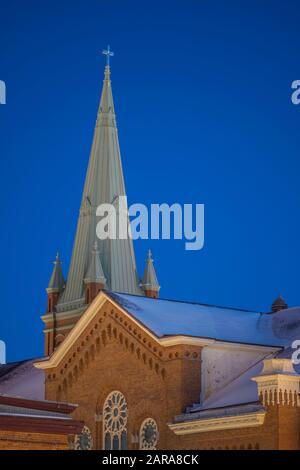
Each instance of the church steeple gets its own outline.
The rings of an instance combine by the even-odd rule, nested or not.
[[[110,75],[110,67],[108,63],[105,68],[103,87],[94,134],[89,163],[86,178],[69,272],[65,290],[59,300],[58,310],[68,310],[81,305],[84,300],[84,281],[95,239],[97,219],[96,210],[100,204],[109,203],[117,205],[119,197],[126,195],[117,130]],[[99,255],[106,283],[107,289],[114,291],[141,295],[137,273],[132,239],[118,239],[112,240],[99,240]],[[108,48],[109,58],[112,54]]]
[[[158,282],[155,270],[153,264],[153,260],[151,250],[149,250],[148,255],[148,257],[141,286],[144,292],[147,297],[158,298],[160,287],[158,283]]]

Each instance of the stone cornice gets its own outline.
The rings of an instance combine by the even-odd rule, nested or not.
[[[84,425],[83,421],[77,421],[70,419],[51,419],[47,417],[40,418],[35,417],[19,416],[7,415],[9,416],[1,416],[0,425],[0,429],[6,431],[13,431],[16,433],[20,433],[24,432],[29,433],[36,433],[63,434],[67,435],[78,434],[80,433]]]
[[[266,412],[264,411],[259,411],[240,415],[217,417],[202,419],[192,420],[179,423],[169,423],[168,426],[176,435],[183,435],[224,430],[246,428],[260,426],[264,423]]]
[[[19,407],[22,408],[38,410],[52,412],[57,412],[68,415],[75,411],[78,406],[77,404],[73,404],[62,402],[47,401],[33,400],[22,398],[4,395],[0,395],[0,404],[2,405]]]
[[[71,310],[71,311],[63,313],[56,312],[56,318],[60,320],[75,318],[73,319],[80,317],[86,309],[86,307],[82,307],[79,309]],[[53,313],[48,313],[40,317],[44,323],[50,322],[48,321],[53,321],[54,315]]]
[[[64,326],[60,326],[56,327],[56,333],[59,333],[61,331],[69,330],[73,327],[70,325],[66,325]],[[49,333],[53,331],[52,328],[48,328],[43,330],[43,333]]]
[[[167,336],[157,339],[159,343],[163,346],[167,347],[171,346],[184,345],[198,346],[202,347],[210,345],[215,343],[215,341],[213,340],[202,338],[187,336],[182,335],[178,335],[176,336]]]

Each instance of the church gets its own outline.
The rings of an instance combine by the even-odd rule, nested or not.
[[[58,254],[47,289],[47,310],[43,313],[45,357],[0,365],[0,449],[145,450],[169,450],[300,449],[300,420],[299,373],[293,359],[293,341],[300,338],[300,307],[289,308],[282,297],[278,297],[267,312],[258,312],[177,300],[163,299],[150,251],[146,260],[144,275],[141,279],[137,272],[132,238],[96,240],[97,207],[104,203],[116,203],[121,196],[126,196],[112,91],[108,47],[103,86],[68,275],[65,280]]]

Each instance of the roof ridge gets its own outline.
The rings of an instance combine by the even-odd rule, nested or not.
[[[263,312],[256,310],[254,310],[243,308],[234,307],[217,305],[213,304],[203,303],[195,301],[191,301],[176,299],[172,299],[164,298],[154,299],[144,296],[140,296],[135,294],[131,294],[123,292],[105,291],[109,294],[118,295],[124,295],[128,296],[141,298],[142,297],[149,299],[147,300],[152,300],[156,302],[159,301],[175,302],[180,303],[184,303],[194,305],[199,305],[209,307],[225,309],[251,313],[256,313],[263,314]]]

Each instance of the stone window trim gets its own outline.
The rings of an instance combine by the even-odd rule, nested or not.
[[[81,433],[75,436],[74,443],[74,449],[77,450],[92,450],[93,446],[93,440],[92,435],[90,429],[86,426],[85,425]]]
[[[128,414],[127,403],[124,395],[119,390],[113,390],[106,398],[103,407],[103,450],[125,450],[127,447],[127,426]]]
[[[157,423],[154,418],[148,417],[142,423],[140,427],[139,438],[139,446],[140,450],[156,450],[159,439],[159,435]]]

